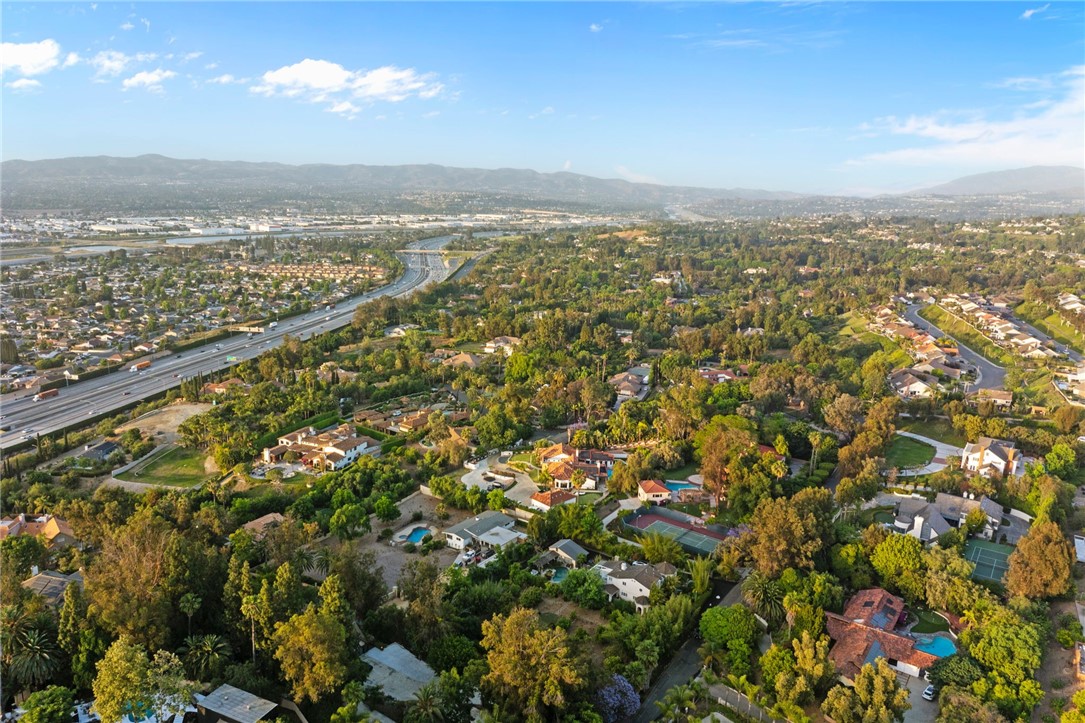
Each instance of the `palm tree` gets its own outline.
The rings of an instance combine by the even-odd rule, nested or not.
[[[240,611],[243,616],[251,621],[251,634],[252,656],[254,664],[256,660],[255,645],[255,626],[256,618],[260,612],[260,606],[256,595],[248,595],[243,598]]]
[[[686,684],[672,687],[661,700],[656,702],[661,711],[661,718],[665,721],[680,721],[685,714],[696,708],[694,692]]]
[[[783,591],[776,581],[758,572],[752,572],[743,584],[742,591],[744,600],[763,618],[770,623],[778,621],[784,616],[783,597]]]
[[[180,650],[186,664],[193,677],[199,680],[207,680],[217,677],[225,664],[229,659],[231,652],[230,646],[224,637],[216,634],[208,634],[200,636],[189,636]]]
[[[729,658],[727,648],[711,641],[707,641],[697,651],[701,658],[704,665],[710,670],[718,670],[723,668],[726,664]]]
[[[22,632],[16,639],[16,648],[11,656],[10,670],[13,675],[25,688],[40,688],[54,676],[60,669],[61,652],[54,641],[45,630],[30,628]]]
[[[415,699],[411,703],[405,720],[411,723],[443,723],[444,715],[441,709],[438,691],[435,682],[430,682],[418,690],[415,694]]]
[[[178,602],[178,606],[181,612],[187,616],[188,620],[188,635],[191,636],[191,620],[194,613],[198,611],[202,603],[202,599],[196,594],[190,592],[183,595]]]
[[[315,571],[326,577],[330,570],[335,554],[331,548],[323,545],[317,552],[311,565]]]

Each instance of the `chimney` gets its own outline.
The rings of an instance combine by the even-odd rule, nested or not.
[[[626,562],[622,562],[621,565],[621,570],[624,571],[628,569],[628,565]]]

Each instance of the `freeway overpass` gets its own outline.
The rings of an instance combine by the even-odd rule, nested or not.
[[[355,307],[384,296],[404,297],[429,284],[446,280],[450,272],[440,254],[434,253],[452,240],[453,235],[420,240],[397,254],[406,267],[404,273],[394,282],[357,297],[341,302],[333,310],[318,310],[283,321],[256,337],[236,336],[215,344],[156,359],[151,366],[141,372],[130,372],[128,364],[117,372],[61,388],[58,396],[37,402],[33,401],[33,391],[16,398],[10,394],[0,408],[0,426],[11,428],[0,439],[0,450],[5,452],[32,441],[34,437],[76,426],[90,418],[110,413],[179,385],[183,379],[202,373],[208,375],[257,356],[276,345],[287,334],[305,339],[345,326],[351,322]]]

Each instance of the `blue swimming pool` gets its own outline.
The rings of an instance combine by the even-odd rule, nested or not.
[[[925,638],[919,638],[915,645],[916,649],[936,656],[942,658],[951,656],[957,652],[956,646],[954,642],[946,637],[936,636]]]
[[[569,572],[566,568],[563,567],[556,570],[555,571],[551,579],[553,583],[559,584],[566,578]]]
[[[407,541],[416,544],[420,544],[425,536],[430,535],[431,533],[428,527],[424,527],[420,526],[413,529],[407,536]]]
[[[666,487],[672,491],[678,491],[686,489],[691,489],[698,486],[691,483],[683,482],[668,481],[664,483]]]

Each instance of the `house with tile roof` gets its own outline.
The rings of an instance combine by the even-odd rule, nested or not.
[[[658,480],[643,480],[638,485],[638,498],[643,502],[655,504],[661,504],[671,501],[671,490]]]
[[[554,507],[565,504],[575,503],[576,499],[576,495],[564,489],[552,489],[554,490],[542,491],[536,493],[531,496],[531,508],[545,513]]]
[[[1014,442],[994,439],[987,437],[981,437],[974,443],[968,443],[965,447],[961,461],[961,469],[986,477],[995,477],[1018,476],[1023,472],[1023,466],[1020,451],[1015,448]]]
[[[879,588],[858,591],[848,602],[842,615],[826,612],[827,631],[834,644],[829,653],[837,672],[845,682],[853,681],[863,665],[883,657],[892,668],[915,677],[938,661],[938,656],[916,648],[916,639],[894,632],[904,617],[904,600]]]
[[[34,537],[43,536],[47,546],[51,548],[56,547],[64,548],[80,544],[71,527],[66,521],[51,515],[34,516],[22,513],[13,517],[5,517],[0,520],[0,540],[13,536],[26,535]]]

